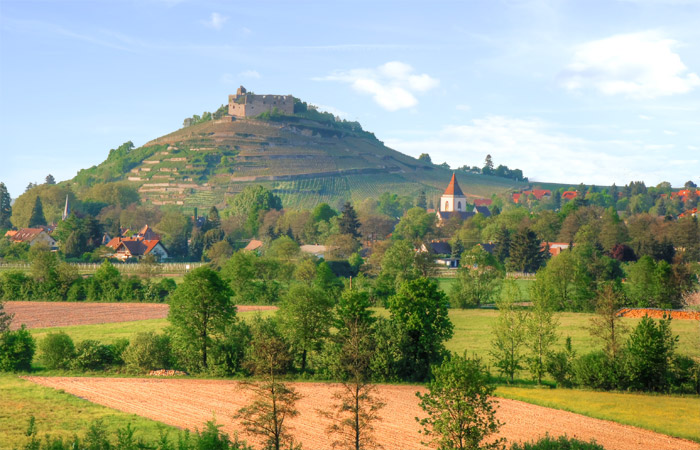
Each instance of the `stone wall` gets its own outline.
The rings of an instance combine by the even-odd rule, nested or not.
[[[292,115],[294,112],[294,98],[290,95],[259,95],[243,93],[235,95],[229,95],[229,115],[239,117],[251,117],[256,116],[262,113],[272,111],[275,107],[283,114]]]

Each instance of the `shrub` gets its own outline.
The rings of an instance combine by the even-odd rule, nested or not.
[[[700,394],[700,364],[691,358],[683,355],[675,355],[671,363],[672,385],[673,383],[672,390],[679,393],[683,393]]]
[[[123,354],[129,345],[129,340],[125,338],[115,340],[112,344],[110,344],[107,346],[110,350],[112,354],[112,364],[117,365],[124,365]]]
[[[80,370],[101,370],[112,363],[114,359],[112,348],[95,340],[83,340],[75,347],[75,356],[72,362],[73,367]]]
[[[547,358],[546,363],[546,370],[554,379],[558,386],[569,387],[573,386],[573,364],[575,359],[576,353],[572,348],[571,342],[571,338],[567,337],[564,350],[554,353]]]
[[[510,448],[510,450],[604,450],[604,447],[598,444],[594,441],[588,442],[583,441],[573,438],[562,436],[555,438],[548,436],[546,436],[533,443],[528,442],[522,444],[514,443]]]
[[[47,369],[67,369],[75,355],[75,347],[72,339],[64,332],[50,333],[40,342],[39,348],[42,354],[41,359]]]
[[[582,356],[574,361],[573,366],[574,378],[577,384],[595,389],[610,390],[621,388],[625,385],[623,374],[619,363],[611,358],[603,351],[596,351]]]
[[[13,331],[6,331],[0,334],[0,371],[29,371],[31,368],[31,362],[35,351],[36,345],[34,340],[29,332],[23,325],[21,329]]]
[[[671,370],[671,361],[674,355],[674,350],[679,337],[673,335],[670,326],[670,319],[661,320],[657,322],[645,315],[627,339],[625,350],[625,370],[632,389],[650,391],[667,391],[672,381]]]
[[[126,365],[128,370],[135,372],[145,372],[157,369],[166,369],[171,367],[172,363],[172,350],[169,336],[165,335],[159,335],[153,332],[142,332],[136,334],[122,354],[122,357]]]

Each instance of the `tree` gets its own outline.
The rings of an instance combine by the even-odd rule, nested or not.
[[[445,294],[438,289],[436,281],[424,277],[405,282],[400,285],[396,294],[389,299],[388,303],[391,320],[397,323],[402,333],[400,345],[402,357],[401,367],[399,371],[402,378],[415,381],[421,381],[428,378],[431,364],[440,363],[446,354],[444,343],[453,336],[453,326],[448,316],[448,302]]]
[[[533,301],[533,306],[525,323],[526,334],[525,335],[525,340],[528,351],[527,363],[532,376],[541,385],[542,378],[546,371],[546,361],[553,353],[553,346],[556,342],[558,338],[556,331],[558,326],[558,322],[547,299],[544,299],[535,292],[533,292],[534,296]]]
[[[339,214],[326,203],[319,203],[314,209],[311,214],[311,219],[312,217],[313,222],[328,221],[332,218],[337,216]]]
[[[423,433],[431,439],[426,445],[435,445],[439,449],[449,450],[458,449],[503,449],[504,438],[495,439],[491,438],[499,429],[502,424],[496,418],[496,403],[493,397],[494,388],[488,384],[489,375],[482,367],[479,359],[470,359],[454,355],[439,366],[434,367],[432,372],[433,378],[427,385],[428,393],[424,394],[416,393],[420,400],[419,405],[428,416],[422,419],[415,418],[424,427]]]
[[[176,257],[182,257],[187,256],[188,250],[188,240],[192,227],[190,220],[181,211],[169,210],[164,213],[160,221],[155,225],[154,229],[161,237],[163,244],[168,250],[171,256]]]
[[[357,214],[354,209],[351,203],[348,200],[343,206],[342,214],[338,224],[341,234],[348,234],[358,239],[361,236],[359,232],[360,224],[359,220],[357,218]]]
[[[605,351],[612,360],[616,359],[622,346],[622,335],[628,330],[618,313],[619,309],[623,306],[624,297],[622,293],[617,290],[613,284],[608,283],[604,285],[597,295],[596,308],[596,315],[591,318],[590,332],[592,336],[597,338],[603,341]]]
[[[4,307],[4,303],[0,298],[0,333],[2,333],[9,329],[11,323],[13,318],[13,314],[9,314],[5,311]]]
[[[493,175],[494,169],[494,164],[492,160],[492,158],[490,154],[488,154],[485,159],[484,166],[481,172],[485,175]]]
[[[424,209],[424,210],[427,209],[427,204],[426,195],[425,191],[421,191],[416,201],[416,207]]]
[[[506,280],[504,296],[496,302],[499,314],[498,318],[492,329],[493,338],[491,342],[491,349],[490,353],[494,360],[494,364],[502,375],[507,376],[513,383],[515,374],[523,368],[524,357],[522,350],[527,314],[517,305],[521,300],[520,289],[514,280]]]
[[[45,179],[45,184],[49,185],[53,185],[56,184],[55,178],[50,174],[48,174]]]
[[[451,285],[450,298],[456,306],[463,308],[476,307],[492,301],[498,297],[505,273],[495,257],[478,245],[469,251],[462,254],[456,282]]]
[[[189,359],[193,368],[206,370],[208,366],[208,351],[212,346],[214,341],[220,338],[227,324],[233,322],[236,317],[236,307],[231,301],[232,291],[215,270],[202,266],[186,274],[184,280],[170,297],[170,308],[168,319],[172,325],[174,334],[181,350]]]
[[[533,273],[544,263],[546,255],[536,234],[528,228],[521,228],[512,238],[509,249],[509,257],[506,264],[509,270],[513,271]]]
[[[12,224],[10,220],[12,213],[11,197],[4,183],[0,181],[0,229],[7,229],[12,228]]]
[[[659,320],[658,324],[651,318],[644,316],[629,336],[625,348],[625,370],[632,389],[648,391],[666,391],[670,383],[670,372],[672,359],[679,337],[673,336],[670,326],[671,318]]]
[[[342,386],[334,395],[336,401],[335,410],[322,412],[323,416],[332,419],[333,423],[327,428],[327,432],[336,435],[333,447],[353,448],[357,450],[377,447],[373,435],[373,422],[381,420],[378,411],[385,405],[376,395],[376,389],[370,379],[370,366],[376,347],[371,327],[374,321],[370,307],[368,295],[364,292],[348,290],[343,293],[337,307],[336,327],[339,332],[332,338],[338,357],[335,375],[341,380]]]
[[[324,338],[328,336],[332,318],[333,301],[325,291],[317,287],[303,284],[297,284],[292,286],[282,302],[278,313],[286,336],[294,348],[301,352],[301,372],[306,371],[307,356],[310,351],[318,350]]]
[[[258,185],[256,186],[248,186],[230,200],[228,206],[224,211],[224,216],[241,216],[245,218],[247,231],[251,234],[256,234],[260,221],[265,212],[273,209],[278,210],[282,209],[282,203],[280,198],[263,186]]]
[[[279,450],[284,447],[293,448],[293,439],[285,422],[287,418],[293,418],[299,414],[294,404],[302,397],[294,388],[279,381],[279,375],[286,371],[291,361],[288,345],[280,334],[274,321],[269,319],[265,320],[258,318],[253,325],[252,338],[248,355],[248,367],[255,374],[263,378],[260,383],[248,383],[254,394],[254,399],[252,403],[240,409],[234,417],[242,419],[242,424],[248,432],[258,435],[265,439],[265,449]]]
[[[426,153],[423,153],[419,155],[418,160],[429,164],[432,164],[432,161],[430,155]]]
[[[44,225],[42,226],[48,225],[44,216],[42,204],[40,197],[37,195],[29,220],[28,227],[32,228]]]
[[[415,207],[408,210],[396,226],[393,235],[396,239],[401,239],[406,240],[415,244],[419,243],[434,226],[436,218],[435,214],[427,213],[423,208]]]

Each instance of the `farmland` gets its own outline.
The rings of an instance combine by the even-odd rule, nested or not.
[[[240,382],[216,380],[92,378],[26,377],[33,382],[65,391],[94,402],[180,427],[199,426],[214,415],[224,425],[223,430],[232,434],[238,430],[241,437],[258,444],[254,438],[242,432],[240,424],[232,417],[239,408],[247,404],[251,395]],[[698,443],[671,438],[653,432],[512,400],[499,400],[498,418],[505,424],[500,433],[511,442],[534,439],[547,433],[554,436],[565,434],[587,440],[595,439],[609,449],[653,448],[658,449],[698,449]],[[423,416],[414,393],[424,388],[407,385],[379,385],[378,394],[388,403],[382,411],[383,420],[376,425],[376,436],[386,450],[428,448],[418,445],[421,439],[415,417]],[[316,383],[293,383],[303,397],[298,404],[300,415],[289,422],[296,438],[307,449],[329,448],[331,441],[323,431],[331,422],[317,413],[332,408],[332,393],[337,385]]]
[[[167,305],[151,304],[118,304],[47,302],[7,302],[6,307],[10,313],[17,303],[26,304],[30,307],[40,304],[53,309],[57,318],[50,315],[48,320],[65,321],[61,326],[62,330],[72,336],[74,340],[95,339],[108,342],[120,338],[129,338],[135,333],[141,331],[161,331],[167,324]],[[449,316],[454,325],[454,337],[446,343],[448,350],[459,353],[466,351],[470,354],[475,354],[488,362],[491,338],[491,328],[499,314],[496,310],[473,309],[464,310],[451,309]],[[571,337],[574,350],[581,354],[599,348],[599,343],[591,339],[588,330],[592,314],[563,312],[555,314],[560,323],[558,331],[560,337],[559,346],[563,346],[564,340],[567,336]],[[127,311],[139,306],[146,307],[150,314],[159,314],[150,320],[143,320],[132,322],[86,325],[85,318],[80,314],[68,314],[61,312],[75,308],[107,306],[115,311]],[[697,321],[689,320],[673,320],[671,326],[674,333],[679,335],[678,352],[689,356],[700,357],[700,328]],[[243,318],[254,316],[257,306],[239,306],[239,316]],[[622,318],[631,329],[639,322],[639,318]],[[117,322],[122,313],[114,313],[104,322]],[[35,337],[40,338],[50,330],[47,329],[33,330]],[[374,308],[378,315],[388,315],[388,310],[381,308]],[[21,322],[20,315],[15,323]]]
[[[163,319],[168,316],[168,304],[142,303],[82,303],[60,302],[43,302],[33,301],[17,302],[13,301],[4,303],[7,313],[14,314],[13,327],[18,328],[23,324],[30,329],[37,328],[58,327],[123,322],[142,321],[152,319]],[[255,311],[276,308],[274,307],[240,305],[238,311]]]
[[[30,416],[35,416],[39,439],[48,433],[56,437],[71,438],[75,433],[82,434],[94,420],[102,420],[110,431],[130,424],[141,433],[157,436],[159,428],[174,434],[175,429],[165,424],[136,415],[122,412],[93,403],[68,393],[46,387],[21,379],[14,375],[0,375],[0,398],[2,402],[0,409],[0,449],[6,450],[24,445],[27,441],[25,433]]]

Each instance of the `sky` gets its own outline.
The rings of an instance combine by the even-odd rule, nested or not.
[[[700,0],[600,0],[327,1],[278,1],[96,0],[66,1],[1,0],[0,5],[0,177],[14,198],[22,193],[29,182],[42,182],[49,172],[60,182],[105,159],[110,149],[130,140],[137,146],[182,127],[183,118],[217,109],[240,84],[259,94],[291,94],[347,120],[356,120],[390,147],[413,156],[428,153],[434,162],[482,167],[488,153],[496,164],[521,169],[532,181],[606,185],[642,181],[651,186],[666,180],[679,187],[689,180],[700,182]]]

